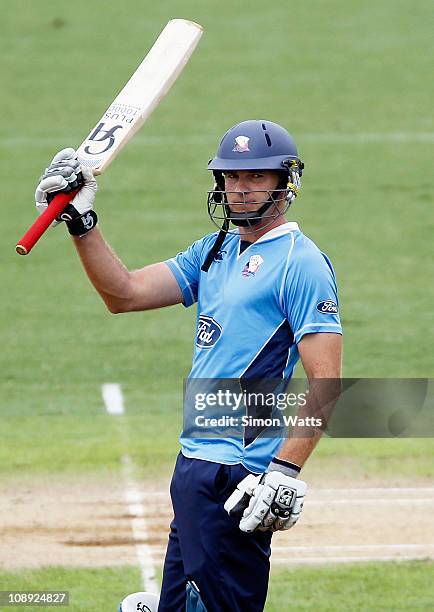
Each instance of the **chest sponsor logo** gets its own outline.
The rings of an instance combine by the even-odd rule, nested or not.
[[[212,317],[205,315],[200,315],[198,323],[196,339],[196,346],[200,348],[210,348],[214,346],[220,337],[222,333],[222,328]]]
[[[321,301],[317,304],[316,308],[320,313],[327,314],[337,314],[338,312],[338,307],[336,303],[334,301],[330,300],[324,300],[326,301]]]
[[[262,264],[264,260],[260,255],[252,255],[242,271],[242,276],[245,277],[254,276],[257,272]]]

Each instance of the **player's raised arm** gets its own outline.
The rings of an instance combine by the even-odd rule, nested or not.
[[[143,61],[78,149],[78,161],[95,175],[102,173],[143,124],[167,93],[182,71],[201,37],[203,30],[199,24],[183,19],[172,19],[168,23]],[[50,225],[58,216],[67,202],[71,200],[79,185],[70,186],[67,192],[63,187],[57,194],[52,205],[29,229],[16,244],[16,252],[21,255],[27,255]]]
[[[104,301],[108,309],[113,313],[153,309],[180,303],[183,299],[181,290],[173,274],[165,263],[156,263],[132,272],[127,269],[104,239],[97,225],[97,216],[93,208],[97,187],[96,181],[91,172],[79,167],[74,149],[68,148],[58,153],[40,179],[35,195],[38,212],[42,214],[47,207],[52,194],[66,189],[77,181],[77,176],[81,170],[83,183],[79,192],[63,211],[55,224],[65,221],[88,277]]]
[[[101,235],[100,229],[97,228],[82,238],[74,238],[74,242],[86,273],[95,288],[101,296],[110,312],[117,313],[154,309],[181,303],[183,299],[181,290],[174,276],[166,264],[161,262],[149,265],[139,270],[131,271],[127,269]]]

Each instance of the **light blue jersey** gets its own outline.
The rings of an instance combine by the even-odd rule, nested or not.
[[[210,234],[197,241],[186,250],[166,262],[176,279],[183,293],[183,303],[187,307],[197,302],[197,325],[192,367],[188,378],[215,379],[239,379],[246,378],[289,379],[299,358],[297,344],[305,334],[320,332],[342,333],[339,317],[336,281],[331,263],[315,244],[300,231],[297,223],[289,222],[271,230],[240,253],[240,235],[228,234],[208,272],[202,272],[201,267],[218,234]],[[282,443],[281,438],[258,438],[247,445],[243,439],[230,438],[202,439],[181,436],[182,453],[186,456],[227,464],[241,463],[251,471],[259,473],[264,471]]]

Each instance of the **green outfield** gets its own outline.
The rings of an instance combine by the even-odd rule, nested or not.
[[[104,234],[128,268],[135,268],[170,257],[213,228],[206,214],[206,191],[213,185],[206,166],[226,128],[246,118],[267,118],[286,126],[294,136],[306,166],[302,192],[288,215],[330,256],[337,273],[345,338],[344,375],[350,377],[434,377],[433,325],[433,240],[434,220],[432,176],[434,137],[432,59],[432,2],[424,0],[411,4],[402,0],[366,0],[290,3],[168,1],[159,3],[129,0],[125,4],[78,0],[73,5],[49,0],[16,0],[3,8],[0,44],[2,84],[0,138],[2,300],[0,374],[0,487],[48,478],[117,479],[127,449],[142,480],[169,476],[177,451],[177,437],[181,424],[182,383],[191,362],[195,311],[178,306],[159,311],[110,316],[85,277],[63,226],[49,231],[28,258],[15,255],[14,244],[34,218],[33,194],[37,178],[59,148],[79,145],[171,17],[185,17],[201,23],[206,31],[195,55],[172,91],[100,181],[96,206]],[[283,570],[273,573],[267,610],[427,610],[434,595],[429,577],[433,564],[415,561]],[[434,443],[429,439],[406,440],[323,440],[305,471],[316,482],[383,482],[432,484]],[[0,589],[69,588],[74,596],[71,610],[110,611],[123,593],[141,588],[138,568],[46,568],[18,571],[0,563]],[[122,423],[105,413],[100,386],[108,381],[122,384],[127,411]]]
[[[433,565],[428,563],[416,562],[411,563],[370,564],[330,568],[287,570],[272,578],[265,612],[281,612],[285,610],[311,610],[345,612],[349,610],[377,610],[381,611],[428,610],[432,604],[432,595],[427,588],[432,577]],[[130,567],[111,569],[64,570],[60,568],[14,573],[0,573],[0,579],[10,585],[10,590],[25,589],[29,591],[39,588],[41,584],[49,584],[52,589],[64,589],[68,584],[70,605],[75,612],[87,612],[91,610],[110,610],[110,602],[121,600],[127,590],[141,589],[139,573]],[[26,606],[25,611],[38,612],[40,606]]]

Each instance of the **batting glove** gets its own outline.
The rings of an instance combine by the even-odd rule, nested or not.
[[[303,507],[304,498],[307,490],[307,484],[285,473],[287,469],[272,461],[266,473],[256,476],[250,474],[239,483],[236,489],[223,506],[230,516],[238,516],[242,515],[239,526],[242,531],[249,533],[257,530],[262,531],[274,531],[290,529],[297,521]]]
[[[124,598],[119,607],[119,612],[135,612],[140,611],[153,612],[157,612],[159,601],[159,596],[149,592],[137,592],[131,594]]]
[[[97,183],[91,171],[81,166],[78,160],[75,150],[71,148],[66,148],[57,153],[49,166],[41,177],[35,193],[36,207],[39,214],[43,213],[56,194],[60,192],[69,192],[80,187],[79,192],[65,208],[58,219],[53,222],[53,227],[64,220],[71,235],[83,236],[97,224],[97,215],[93,209],[93,205],[97,189]]]

